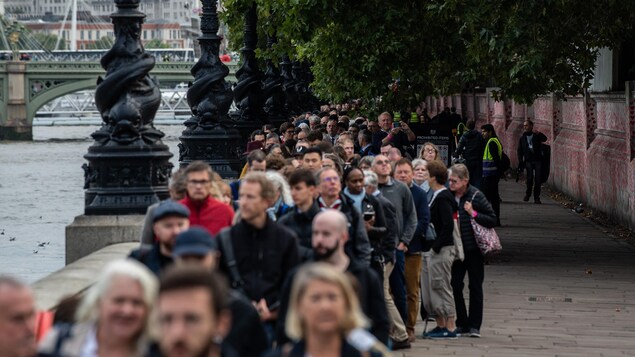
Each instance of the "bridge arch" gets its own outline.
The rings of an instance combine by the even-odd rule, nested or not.
[[[31,140],[33,120],[37,111],[47,103],[59,97],[76,92],[97,87],[97,78],[104,75],[105,71],[98,62],[56,62],[34,61],[32,62],[0,62],[0,139],[5,137],[20,140]],[[193,62],[157,62],[150,75],[155,76],[160,83],[173,83],[188,82],[194,80],[190,71],[194,64]],[[235,74],[238,68],[238,64],[234,62],[228,64],[230,73],[226,80],[230,82],[236,81]]]

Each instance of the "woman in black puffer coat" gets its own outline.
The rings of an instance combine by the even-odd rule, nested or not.
[[[484,258],[476,242],[470,219],[474,218],[476,222],[485,227],[492,228],[496,225],[496,215],[484,194],[476,188],[469,184],[470,178],[468,168],[462,164],[455,164],[450,169],[450,189],[458,201],[459,219],[461,235],[465,257],[463,261],[455,261],[452,268],[452,284],[457,316],[456,324],[458,333],[464,336],[480,337],[480,331],[483,315],[483,292],[484,270]],[[469,298],[470,304],[468,313],[463,295],[464,281],[467,272],[469,282]]]

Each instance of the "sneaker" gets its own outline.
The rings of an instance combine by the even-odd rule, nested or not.
[[[427,332],[426,332],[421,336],[425,339],[429,338],[430,334],[435,334],[442,330],[442,328],[438,327],[436,327],[431,330]]]
[[[469,337],[476,338],[480,338],[481,336],[479,329],[473,328],[472,327],[469,331]]]
[[[398,350],[407,349],[411,348],[411,344],[408,339],[406,339],[402,341],[397,341],[393,340],[392,343],[392,350],[394,351]]]
[[[435,340],[448,339],[457,339],[457,335],[454,331],[450,331],[446,328],[442,328],[437,332],[433,334],[431,333],[428,338]]]
[[[525,202],[528,202],[530,198],[530,197],[529,195],[525,195],[523,198],[524,203]]]
[[[469,337],[470,335],[470,330],[466,328],[461,327],[457,327],[455,331],[457,337]]]

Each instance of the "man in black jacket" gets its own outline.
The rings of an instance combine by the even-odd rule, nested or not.
[[[372,269],[358,261],[349,257],[345,252],[344,247],[349,237],[347,218],[340,212],[333,210],[328,210],[318,214],[315,218],[313,224],[313,230],[312,243],[315,254],[315,260],[332,265],[339,270],[348,274],[354,279],[362,310],[371,322],[370,331],[382,344],[387,344],[390,324],[379,277]],[[289,341],[284,332],[284,324],[289,302],[290,292],[295,271],[286,279],[281,296],[280,314],[277,327],[278,345],[280,346]]]
[[[320,208],[315,199],[317,188],[317,182],[314,173],[307,169],[298,169],[293,172],[289,178],[289,185],[291,189],[291,193],[295,206],[290,209],[285,215],[278,220],[278,223],[290,229],[295,232],[298,238],[299,254],[302,261],[306,261],[311,259],[313,255],[311,243],[311,225],[314,217],[320,212]]]
[[[342,194],[341,178],[336,170],[331,168],[323,168],[315,175],[318,182],[318,191],[320,195],[317,200],[319,206],[321,210],[334,209],[338,210],[346,216],[349,222],[349,235],[351,239],[346,244],[346,251],[352,259],[356,259],[366,265],[370,265],[371,251],[371,247],[368,236],[366,232],[363,219],[360,213],[355,210],[352,200],[346,196]]]
[[[173,200],[167,200],[161,202],[153,211],[153,231],[158,240],[150,245],[144,245],[130,253],[130,257],[142,263],[157,276],[168,266],[173,263],[172,252],[176,237],[182,232],[189,228],[189,218],[190,212],[187,207]]]
[[[526,169],[526,192],[523,201],[528,202],[533,189],[534,201],[537,205],[541,203],[540,197],[542,178],[542,143],[547,142],[547,137],[543,133],[533,131],[533,122],[528,119],[523,123],[524,132],[519,141],[517,153],[519,164],[519,170]]]
[[[469,170],[470,178],[470,185],[471,185],[479,189],[481,188],[482,172],[482,158],[485,144],[481,133],[475,129],[475,121],[471,119],[467,121],[466,127],[469,130],[463,134],[460,139],[457,147],[456,156],[462,155],[465,160],[465,164]]]
[[[240,356],[261,356],[267,349],[267,337],[263,326],[260,322],[260,317],[256,309],[248,299],[236,290],[229,289],[228,303],[232,321],[231,328],[223,343],[233,347]],[[217,271],[217,258],[219,254],[215,241],[207,230],[201,227],[194,227],[178,235],[175,242],[173,254],[176,266],[191,265],[202,267],[209,271]],[[247,335],[250,339],[244,339]]]
[[[299,262],[297,239],[295,233],[287,228],[271,220],[265,210],[273,203],[275,195],[275,189],[264,173],[255,172],[247,174],[242,180],[239,195],[239,203],[241,215],[241,221],[235,225],[222,231],[217,237],[218,246],[222,255],[220,269],[230,280],[233,287],[243,291],[246,296],[256,307],[268,333],[270,342],[274,341],[273,330],[277,316],[277,307],[279,303],[279,293],[285,278],[288,274]]]

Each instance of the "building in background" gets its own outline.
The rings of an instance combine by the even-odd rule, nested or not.
[[[176,23],[158,22],[145,23],[140,37],[145,46],[151,41],[157,40],[171,48],[186,48],[186,43],[180,24]],[[114,40],[114,34],[112,24],[108,22],[103,22],[99,23],[95,22],[88,23],[80,21],[77,25],[77,47],[79,50],[92,49],[94,45],[103,40],[103,37],[108,37]],[[66,48],[69,48],[70,40],[71,22],[66,22],[63,27],[61,23],[33,22],[24,22],[25,27],[34,33],[41,33],[47,35],[60,35],[67,45]],[[111,46],[101,46],[101,48],[108,48]]]
[[[189,25],[192,16],[199,16],[195,13],[195,9],[198,5],[198,0],[141,0],[139,9],[147,15],[147,21],[153,21],[162,20],[171,23],[178,23],[184,25]],[[62,18],[67,15],[71,8],[72,0],[4,0],[6,12],[13,15],[20,20],[33,19],[39,19],[46,16],[50,18]],[[77,0],[77,6],[79,12],[90,14],[90,16],[108,18],[110,14],[116,11],[116,7],[113,0]]]

